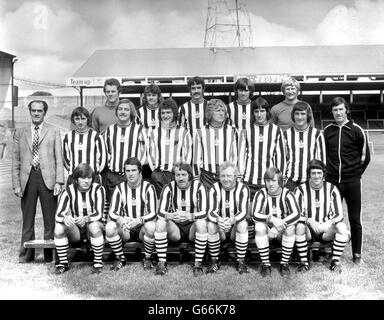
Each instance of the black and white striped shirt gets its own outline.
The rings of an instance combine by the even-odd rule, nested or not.
[[[206,219],[207,203],[207,195],[205,187],[197,180],[193,180],[190,186],[186,189],[182,189],[178,188],[176,182],[172,181],[164,187],[160,196],[160,208],[158,213],[160,217],[166,218],[168,212],[185,211],[189,213],[194,213],[194,219]]]
[[[209,202],[208,217],[210,221],[217,223],[217,218],[220,217],[226,218],[225,217],[231,218],[235,216],[236,222],[240,222],[246,218],[248,208],[249,200],[249,190],[247,186],[240,182],[236,182],[236,184],[234,188],[230,190],[223,188],[220,182],[217,182],[213,184],[213,187],[209,191]]]
[[[140,185],[135,188],[130,188],[127,182],[123,182],[116,186],[111,199],[111,204],[109,210],[109,216],[112,221],[116,221],[119,216],[125,217],[136,218],[142,217],[145,223],[156,218],[156,209],[157,201],[155,187],[147,181],[142,181]]]
[[[199,104],[195,104],[190,100],[179,107],[179,124],[186,127],[190,132],[193,137],[194,132],[195,134],[196,129],[200,129],[202,127],[207,124],[205,116],[205,112],[207,108],[207,102],[205,99]]]
[[[63,159],[64,165],[69,174],[72,175],[74,169],[81,163],[88,163],[95,172],[97,174],[102,171],[106,163],[106,158],[107,158],[104,137],[92,129],[90,129],[84,133],[80,133],[73,130],[69,132],[64,136],[63,143]]]
[[[241,130],[239,138],[239,169],[243,176],[243,181],[257,185],[264,185],[263,176],[266,170],[270,167],[277,167],[283,174],[285,171],[285,150],[283,136],[281,129],[277,126],[271,123],[268,123],[264,125],[252,125],[246,130]]]
[[[103,213],[105,200],[105,191],[103,187],[97,183],[93,183],[88,191],[80,191],[72,184],[65,188],[60,195],[56,212],[56,222],[60,223],[64,223],[64,216],[71,215],[72,217],[89,216],[90,221],[101,221]]]
[[[139,159],[142,164],[144,164],[146,160],[146,135],[143,126],[133,121],[128,127],[122,127],[117,124],[109,126],[105,132],[105,136],[104,137],[106,144],[108,160],[108,167],[112,172],[124,173],[124,164],[125,160],[131,157],[135,157]]]
[[[236,128],[240,130],[249,128],[251,125],[251,113],[252,115],[251,107],[251,103],[245,104],[238,104],[238,102],[236,101],[232,101],[228,106],[228,108],[229,118],[231,122]]]

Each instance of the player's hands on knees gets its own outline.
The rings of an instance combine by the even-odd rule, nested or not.
[[[130,229],[132,229],[139,225],[141,225],[141,219],[139,218],[134,218],[136,219],[132,219],[127,223],[127,227]]]
[[[178,211],[176,211],[172,213],[168,213],[168,218],[169,220],[173,220],[174,222],[179,223],[183,222],[182,217],[180,214],[182,212]]]
[[[226,232],[225,230],[226,228],[225,222],[224,218],[220,217],[218,217],[217,220],[218,226],[221,231]]]
[[[271,222],[275,228],[276,228],[278,232],[280,232],[286,229],[287,225],[287,223],[282,219],[276,217],[272,217],[271,220]]]
[[[273,227],[269,230],[268,237],[271,239],[276,239],[278,237],[279,231],[274,227]]]
[[[81,228],[83,228],[85,226],[88,221],[89,223],[89,217],[87,216],[81,216],[74,218],[75,223]]]
[[[64,223],[67,227],[71,228],[76,225],[76,221],[75,220],[72,216],[73,215],[65,215],[64,218]]]

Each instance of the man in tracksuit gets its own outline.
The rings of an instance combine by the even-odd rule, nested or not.
[[[334,184],[338,187],[342,198],[346,200],[351,231],[353,262],[357,264],[361,262],[362,233],[361,216],[361,177],[370,162],[370,153],[367,138],[362,128],[351,120],[349,120],[350,109],[348,103],[342,97],[335,97],[330,104],[330,108],[335,121],[329,125],[324,130],[324,136],[325,140],[327,157],[326,166],[327,173],[326,180]]]

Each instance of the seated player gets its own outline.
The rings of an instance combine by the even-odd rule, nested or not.
[[[348,241],[349,236],[349,232],[343,220],[343,211],[340,193],[335,185],[328,182],[324,181],[326,172],[325,164],[319,160],[313,159],[308,164],[307,172],[309,179],[306,183],[299,186],[295,191],[301,210],[301,217],[299,222],[296,226],[296,244],[301,261],[298,270],[300,272],[306,271],[310,268],[307,259],[307,250],[308,252],[307,241],[313,240],[323,242],[328,242],[333,241],[332,252],[332,258],[330,268],[331,271],[341,272],[340,258]]]
[[[144,242],[145,257],[143,261],[144,269],[152,269],[152,263],[150,259],[154,249],[154,239],[157,197],[154,186],[142,179],[142,166],[140,162],[137,158],[133,157],[128,159],[124,162],[125,173],[127,181],[122,182],[116,186],[112,196],[109,212],[109,218],[106,227],[106,238],[116,256],[116,260],[110,270],[119,271],[126,263],[122,246],[123,242],[140,240]]]
[[[168,183],[173,180],[173,175],[171,172],[174,164],[179,161],[183,161],[187,163],[191,163],[192,157],[192,139],[189,131],[185,128],[177,124],[178,114],[178,108],[176,102],[171,98],[166,98],[159,106],[160,127],[149,130],[148,139],[147,158],[152,171],[151,180],[156,189],[157,195],[160,196],[163,187]]]
[[[261,275],[264,277],[271,274],[271,266],[269,258],[269,249],[270,241],[275,239],[282,243],[282,255],[280,265],[280,275],[287,278],[290,274],[289,265],[289,261],[295,241],[295,226],[300,217],[300,213],[297,201],[293,193],[283,186],[283,175],[279,169],[272,167],[267,169],[264,175],[264,180],[266,187],[257,192],[253,200],[252,208],[252,212],[255,223],[255,233],[256,231],[255,241],[258,248],[262,263],[261,270]]]
[[[247,211],[249,199],[249,188],[242,183],[237,181],[238,169],[235,164],[229,162],[225,162],[219,166],[219,176],[220,182],[215,183],[209,191],[208,230],[208,242],[209,252],[211,256],[211,263],[207,273],[214,273],[219,269],[218,258],[220,247],[220,241],[224,241],[228,238],[235,242],[238,262],[237,269],[240,274],[248,272],[245,262],[245,256],[248,244],[248,224],[246,220]]]
[[[59,202],[56,213],[56,221],[54,235],[54,240],[59,261],[56,265],[56,274],[61,274],[69,270],[68,261],[68,254],[69,242],[76,243],[89,237],[94,254],[93,273],[100,273],[103,267],[102,258],[104,243],[102,217],[105,199],[105,192],[103,187],[95,182],[95,173],[91,167],[87,164],[81,163],[73,170],[73,183],[65,188],[59,198]]]
[[[193,180],[192,168],[190,164],[179,162],[174,165],[173,172],[175,180],[171,182],[164,187],[160,197],[160,208],[158,214],[158,219],[156,223],[155,242],[156,249],[159,261],[156,270],[156,274],[163,275],[167,272],[166,259],[168,240],[172,242],[185,241],[195,241],[195,260],[193,270],[194,277],[203,274],[202,261],[207,245],[207,232],[206,209],[207,202],[206,195],[206,190],[202,184],[197,180]]]

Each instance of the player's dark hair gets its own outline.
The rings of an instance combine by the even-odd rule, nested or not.
[[[136,165],[138,169],[139,172],[142,172],[142,165],[138,158],[134,157],[129,157],[131,158],[126,159],[124,163],[124,169],[126,165]]]
[[[171,109],[173,114],[173,121],[177,122],[179,117],[178,108],[177,104],[175,100],[171,98],[168,98],[166,99],[160,103],[158,116],[160,121],[161,119],[161,111],[165,109]]]
[[[83,114],[87,119],[87,125],[90,126],[91,126],[91,119],[89,111],[85,108],[80,106],[74,109],[71,114],[71,121],[74,125],[74,118],[77,117],[81,117]]]
[[[307,170],[306,171],[308,179],[310,178],[310,176],[311,170],[316,169],[322,170],[323,171],[324,179],[325,177],[327,172],[326,171],[326,165],[321,161],[317,159],[313,159],[308,162]]]
[[[42,100],[33,100],[29,102],[28,107],[29,111],[31,111],[32,104],[35,103],[41,103],[43,106],[45,114],[46,112],[47,114],[48,106],[48,105],[46,101]]]
[[[281,187],[283,187],[284,182],[283,179],[283,175],[281,171],[277,168],[273,167],[269,167],[265,172],[263,178],[265,183],[266,180],[271,180],[277,175],[278,182]]]
[[[193,178],[193,173],[192,166],[188,163],[181,161],[175,163],[172,169],[172,174],[175,175],[175,171],[176,169],[185,171],[188,173],[189,181],[192,181],[194,177]]]
[[[345,108],[346,108],[347,118],[350,119],[350,106],[348,102],[342,97],[336,97],[332,99],[329,106],[330,112],[332,112],[333,107],[337,106],[341,104],[344,104]]]
[[[197,85],[201,84],[202,85],[203,93],[205,89],[205,82],[203,78],[198,76],[195,76],[195,77],[188,79],[187,84],[188,90],[191,91],[191,86],[193,85]]]
[[[112,86],[116,86],[118,92],[120,93],[121,91],[121,85],[119,81],[115,78],[110,78],[105,80],[103,88],[103,92],[105,93],[106,87],[107,85]]]
[[[297,111],[306,111],[307,117],[307,124],[310,124],[312,120],[313,117],[311,108],[309,104],[307,102],[303,101],[299,101],[295,103],[291,112],[291,118],[294,123],[294,113]]]
[[[142,104],[145,108],[148,104],[147,95],[148,93],[155,94],[158,96],[158,102],[159,104],[164,100],[161,90],[159,86],[153,83],[151,83],[145,87],[142,100]]]
[[[261,97],[257,97],[251,104],[251,124],[254,124],[256,121],[255,114],[254,116],[254,111],[258,109],[265,109],[267,114],[267,120],[269,120],[271,116],[270,113],[271,106],[270,105],[267,100]]]
[[[234,92],[236,100],[237,98],[237,90],[249,90],[249,98],[251,99],[255,89],[254,83],[249,79],[245,77],[241,77],[243,78],[238,78],[234,85]]]
[[[92,177],[92,184],[95,180],[95,177],[96,175],[94,171],[90,165],[86,163],[81,163],[74,169],[73,174],[73,182],[75,189],[78,189],[78,184],[79,186],[78,180],[79,178],[83,178]]]

